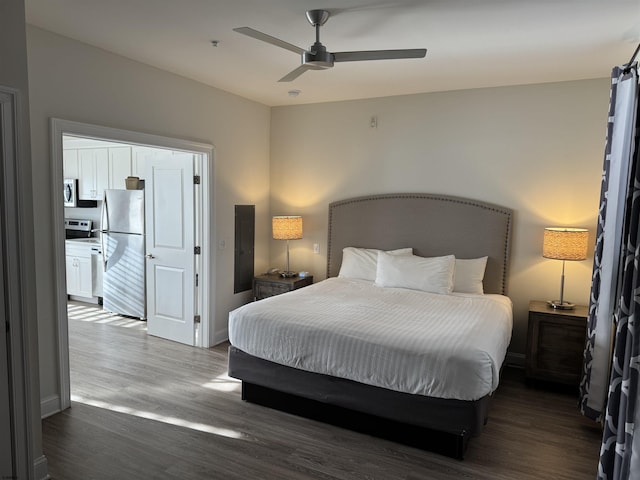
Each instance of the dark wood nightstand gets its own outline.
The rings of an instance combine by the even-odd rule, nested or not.
[[[584,347],[585,346],[588,311],[588,306],[577,306],[572,310],[557,310],[550,307],[544,301],[531,301],[529,307],[529,314],[526,359],[526,378],[559,383],[578,387],[581,377]]]
[[[253,282],[253,288],[254,300],[259,300],[291,291],[313,284],[313,276],[299,277],[293,277],[285,278],[278,275],[263,274],[254,277]]]

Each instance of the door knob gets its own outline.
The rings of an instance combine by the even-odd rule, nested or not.
[[[146,254],[145,257],[149,259],[152,259],[157,258],[155,256],[149,253],[150,254]]]

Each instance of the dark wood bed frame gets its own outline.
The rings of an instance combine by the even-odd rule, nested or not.
[[[479,434],[488,418],[490,395],[476,401],[469,401],[435,398],[397,392],[344,379],[304,371],[256,358],[232,346],[229,351],[229,375],[242,380],[242,396],[243,400],[319,420],[462,459],[470,437]],[[513,211],[500,206],[463,198],[440,195],[402,193],[361,197],[335,202],[329,205],[327,277],[337,276],[342,258],[342,248],[350,246],[388,250],[413,246],[415,255],[434,256],[453,254],[458,258],[489,257],[483,284],[485,293],[506,293]]]

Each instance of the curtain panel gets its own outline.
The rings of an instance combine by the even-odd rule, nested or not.
[[[632,107],[635,103],[635,92],[634,83],[627,75],[626,79],[622,67],[615,67],[612,72],[609,112],[596,237],[586,345],[583,366],[583,373],[580,389],[580,407],[583,414],[596,421],[602,421],[606,403],[609,381],[613,321],[617,302],[622,243],[622,232],[624,217],[624,211],[629,181],[631,137],[630,130],[634,123],[634,115]]]
[[[640,311],[640,176],[638,142],[638,83],[637,64],[631,68],[617,67],[613,69],[605,154],[588,323],[588,332],[580,393],[580,408],[584,415],[603,423],[603,437],[597,478],[605,480],[640,479],[640,438],[634,446],[634,426],[640,418],[640,405],[638,401],[638,383],[640,371],[640,332],[638,326]]]

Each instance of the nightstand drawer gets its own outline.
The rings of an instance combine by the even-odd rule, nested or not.
[[[286,292],[291,291],[290,285],[284,284],[279,284],[271,282],[257,282],[255,286],[255,297],[259,299],[265,298],[281,294]]]
[[[583,349],[585,340],[585,328],[581,325],[574,325],[551,323],[540,318],[538,326],[538,334],[537,369],[564,375],[579,375],[581,370]]]
[[[587,307],[578,307],[574,310],[555,310],[549,307],[543,302],[531,302],[529,312],[526,364],[526,377],[534,379],[555,382],[577,386],[580,380],[586,334]]]
[[[278,275],[271,275],[265,274],[254,277],[253,282],[253,286],[254,300],[259,300],[288,292],[313,284],[313,276],[299,277],[281,277]]]

